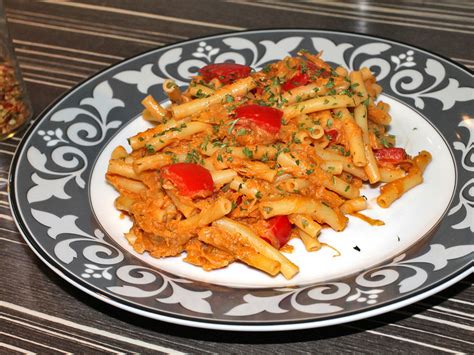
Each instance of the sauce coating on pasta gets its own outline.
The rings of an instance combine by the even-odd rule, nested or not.
[[[290,239],[299,239],[308,251],[317,251],[324,245],[317,239],[326,227],[341,232],[347,227],[349,213],[364,218],[359,212],[367,208],[367,200],[359,194],[362,184],[382,183],[378,204],[386,209],[403,194],[423,181],[422,173],[432,158],[425,150],[412,159],[403,148],[395,147],[395,137],[388,133],[390,121],[389,105],[377,99],[382,90],[370,70],[365,68],[349,73],[344,67],[332,68],[317,55],[301,50],[296,57],[288,57],[266,66],[258,73],[246,66],[231,64],[212,64],[201,69],[184,91],[169,79],[162,86],[172,103],[164,108],[150,96],[144,98],[144,119],[155,122],[156,126],[129,138],[131,151],[118,146],[112,154],[106,177],[119,193],[115,207],[132,218],[133,226],[125,236],[137,253],[147,252],[158,258],[186,254],[185,261],[210,271],[239,261],[273,276],[280,274],[290,280],[300,269],[283,254],[292,248],[287,244]]]

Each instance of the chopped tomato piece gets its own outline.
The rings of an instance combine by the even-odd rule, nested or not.
[[[312,81],[312,77],[316,75],[319,76],[326,77],[330,76],[325,74],[325,70],[319,68],[313,63],[309,61],[305,61],[304,64],[300,65],[298,70],[295,75],[284,83],[281,87],[283,91],[288,91],[300,86],[303,86],[308,84]]]
[[[383,162],[394,163],[398,163],[406,159],[407,155],[404,149],[402,148],[383,148],[374,151],[374,154],[377,160]]]
[[[310,78],[308,74],[304,73],[303,73],[299,71],[290,79],[285,82],[282,86],[282,90],[284,91],[288,91],[300,86],[306,85],[310,82]]]
[[[192,163],[175,163],[177,164],[167,165],[161,169],[161,174],[163,178],[171,181],[176,187],[180,195],[193,198],[196,197],[205,197],[211,195],[214,189],[214,185],[212,177],[208,170],[200,165]]]
[[[251,67],[244,65],[233,63],[220,63],[216,64],[210,64],[198,70],[200,74],[203,77],[204,81],[208,82],[215,78],[219,79],[223,84],[227,84],[232,82],[238,79],[244,78],[249,76],[251,71]]]
[[[338,131],[333,129],[334,130],[331,130],[325,131],[325,133],[330,142],[335,142],[337,140],[338,136]]]
[[[268,231],[269,235],[278,241],[278,248],[282,247],[289,241],[292,228],[292,226],[287,216],[277,216],[271,218],[267,221],[269,225]]]
[[[270,107],[266,106],[262,106],[255,104],[246,105],[240,106],[235,110],[236,116],[239,120],[237,125],[244,125],[252,123],[270,133],[275,134],[279,132],[281,125],[281,120],[283,115],[283,111]]]

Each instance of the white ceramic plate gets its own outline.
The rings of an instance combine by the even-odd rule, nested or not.
[[[311,30],[263,30],[222,35],[189,41],[151,51],[120,63],[96,75],[67,93],[43,113],[21,143],[12,165],[10,181],[11,205],[18,227],[31,247],[49,267],[82,290],[118,307],[153,318],[180,324],[209,328],[240,330],[282,330],[306,328],[342,323],[382,313],[416,301],[448,286],[471,272],[474,223],[473,134],[472,101],[474,96],[472,74],[448,60],[422,50],[383,39],[347,33]],[[425,182],[405,195],[388,209],[380,209],[374,201],[379,190],[366,188],[363,192],[369,199],[368,216],[384,220],[385,226],[373,227],[355,218],[350,218],[349,227],[340,234],[325,229],[320,239],[339,250],[342,255],[334,258],[332,249],[324,248],[316,253],[307,253],[297,240],[292,241],[295,251],[287,256],[299,265],[300,273],[291,281],[279,276],[273,278],[237,262],[225,269],[208,272],[181,261],[181,257],[157,259],[135,253],[122,235],[131,225],[129,220],[120,218],[112,203],[117,193],[103,180],[111,150],[119,144],[126,146],[126,138],[149,126],[140,117],[142,99],[147,93],[164,100],[161,84],[169,76],[184,86],[196,69],[212,62],[235,61],[258,69],[267,63],[294,54],[300,48],[323,52],[323,60],[353,69],[367,65],[376,73],[385,93],[382,99],[390,104],[393,121],[391,132],[397,136],[397,143],[413,155],[424,148],[432,153],[434,159],[425,172]]]

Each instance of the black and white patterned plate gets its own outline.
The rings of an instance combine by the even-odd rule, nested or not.
[[[10,179],[10,198],[13,214],[19,229],[32,249],[46,264],[63,278],[89,294],[118,307],[152,318],[190,326],[229,330],[289,330],[339,324],[383,313],[417,301],[449,286],[472,272],[474,217],[474,77],[464,68],[444,58],[417,48],[384,39],[362,35],[320,30],[261,30],[220,35],[188,41],[154,50],[126,60],[105,70],[77,86],[43,112],[21,142],[12,164]],[[148,126],[140,117],[142,98],[149,93],[159,100],[166,100],[160,85],[170,77],[183,86],[198,68],[213,62],[232,61],[249,65],[258,70],[268,63],[296,53],[301,47],[313,52],[323,51],[323,60],[353,70],[365,66],[372,68],[384,90],[383,100],[390,103],[394,123],[391,131],[398,136],[398,143],[413,154],[424,148],[432,153],[433,161],[425,172],[425,183],[408,193],[387,210],[380,209],[373,201],[377,189],[364,189],[371,207],[366,213],[387,223],[382,227],[371,227],[351,217],[350,226],[342,234],[324,230],[321,239],[341,251],[342,255],[336,258],[328,247],[316,253],[306,253],[295,239],[295,252],[289,255],[301,268],[300,274],[290,282],[281,277],[272,278],[239,264],[220,270],[207,273],[176,258],[158,260],[134,253],[122,236],[131,222],[121,218],[113,206],[115,191],[103,181],[111,149],[118,144],[126,144],[126,138]]]

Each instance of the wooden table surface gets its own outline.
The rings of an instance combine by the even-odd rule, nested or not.
[[[196,37],[238,30],[286,27],[332,29],[377,35],[425,48],[457,61],[472,70],[474,66],[474,1],[444,1],[426,0],[332,1],[315,0],[304,2],[253,0],[177,0],[173,1],[91,0],[54,2],[50,1],[13,0],[5,2],[13,41],[36,114],[70,88],[103,68],[148,49]],[[395,352],[430,353],[441,352],[474,352],[474,289],[472,285],[472,275],[436,295],[407,307],[377,317],[338,326],[290,332],[262,333],[223,332],[189,328],[152,320],[117,309],[78,290],[59,277],[39,260],[24,242],[12,219],[7,194],[8,169],[16,147],[22,135],[0,144],[0,267],[1,292],[0,353],[34,352],[43,353],[69,352],[86,353],[221,352],[244,353],[307,352],[367,352],[372,353]]]

